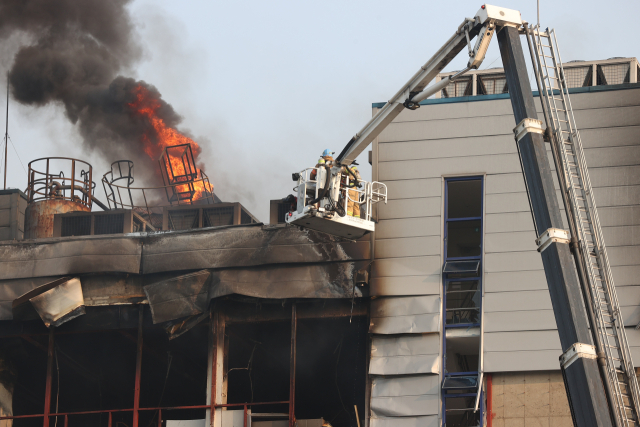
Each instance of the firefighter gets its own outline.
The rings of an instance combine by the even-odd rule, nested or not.
[[[346,170],[345,173],[349,174],[350,188],[348,191],[349,193],[349,199],[347,205],[347,214],[354,217],[360,217],[361,205],[360,207],[359,198],[360,194],[356,188],[356,179],[358,182],[361,178],[358,170],[356,165],[351,166],[346,166],[350,169],[351,173],[350,175]]]
[[[334,160],[332,156],[332,155],[336,153],[329,150],[330,149],[325,149],[322,154],[315,167],[317,168],[327,166],[333,166]],[[316,176],[316,170],[313,170],[310,175],[310,179],[314,180]]]

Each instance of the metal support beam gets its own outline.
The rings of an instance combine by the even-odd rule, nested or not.
[[[215,415],[216,394],[217,374],[217,362],[218,348],[217,344],[218,340],[218,325],[219,315],[217,311],[215,313],[212,306],[210,313],[210,336],[209,340],[210,344],[211,359],[210,374],[210,387],[209,392],[210,402],[209,400],[210,408],[210,427],[214,427]]]
[[[143,346],[143,325],[144,305],[140,305],[139,309],[138,330],[137,341],[136,368],[135,373],[134,405],[133,412],[133,427],[138,427],[139,421],[140,388],[141,384],[141,369]]]
[[[552,242],[541,254],[563,352],[576,343],[592,344],[589,330],[589,323],[584,310],[581,290],[569,246],[565,241]],[[517,142],[519,152],[536,228],[540,234],[551,228],[563,229],[563,225],[542,133],[526,132]],[[594,426],[607,427],[612,426],[605,394],[596,359],[581,358],[565,370],[567,381],[567,390],[570,403],[578,427]],[[538,119],[518,31],[515,27],[503,27],[497,35],[516,124],[527,118]]]
[[[55,329],[52,325],[49,329],[49,339],[47,353],[47,365],[46,378],[45,391],[44,414],[43,427],[49,427],[49,419],[51,400],[52,372],[52,368],[54,352],[54,329]]]
[[[291,344],[290,367],[290,383],[289,406],[289,427],[295,427],[296,424],[295,419],[295,382],[296,360],[297,325],[296,303],[294,302],[292,306],[291,323]]]

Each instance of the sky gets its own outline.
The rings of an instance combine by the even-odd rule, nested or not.
[[[450,37],[465,17],[473,17],[482,3],[462,0],[456,2],[423,0],[322,0],[265,0],[204,1],[134,0],[129,7],[145,55],[127,75],[153,84],[184,119],[179,129],[188,131],[203,148],[202,158],[217,195],[224,201],[239,201],[261,220],[268,222],[269,201],[292,193],[291,173],[314,165],[325,147],[337,152],[370,120],[372,103],[387,101]],[[640,56],[636,24],[639,0],[611,1],[540,1],[541,26],[556,29],[563,61]],[[88,161],[94,168],[94,177],[102,177],[112,161],[84,149],[76,127],[65,118],[62,106],[29,107],[10,101],[8,186],[24,190],[27,184],[26,163],[40,157],[56,156],[75,157]],[[496,4],[520,11],[525,21],[536,23],[536,1],[503,1]],[[502,66],[497,41],[493,40],[481,69]],[[6,75],[13,51],[0,45],[0,75]],[[468,58],[463,51],[445,70],[463,69]],[[365,151],[359,160],[364,179],[371,177]],[[0,97],[6,97],[6,80],[1,80]],[[105,200],[101,185],[98,181],[96,197]]]

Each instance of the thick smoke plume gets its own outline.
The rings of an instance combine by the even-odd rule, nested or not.
[[[137,41],[135,29],[127,8],[128,0],[3,0],[0,4],[0,39],[6,39],[17,31],[26,34],[32,43],[21,47],[13,59],[9,75],[12,96],[23,104],[37,106],[54,103],[63,105],[68,119],[77,126],[87,148],[97,151],[108,159],[116,160],[128,158],[135,161],[137,173],[143,172],[142,179],[157,175],[157,158],[162,148],[153,125],[148,118],[135,111],[136,94],[142,90],[155,101],[156,114],[168,128],[175,129],[182,119],[167,102],[162,100],[156,88],[146,83],[122,76],[140,59],[142,50]],[[199,154],[200,148],[194,143],[194,155]],[[145,141],[159,147],[145,147]]]

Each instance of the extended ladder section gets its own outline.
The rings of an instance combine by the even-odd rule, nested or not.
[[[554,30],[541,31],[538,27],[526,30],[544,114],[554,157],[573,242],[578,245],[579,255],[576,266],[587,291],[585,297],[597,353],[603,373],[603,379],[617,427],[638,426],[638,409],[640,405],[640,391],[634,369],[602,233],[579,132],[576,125]]]

